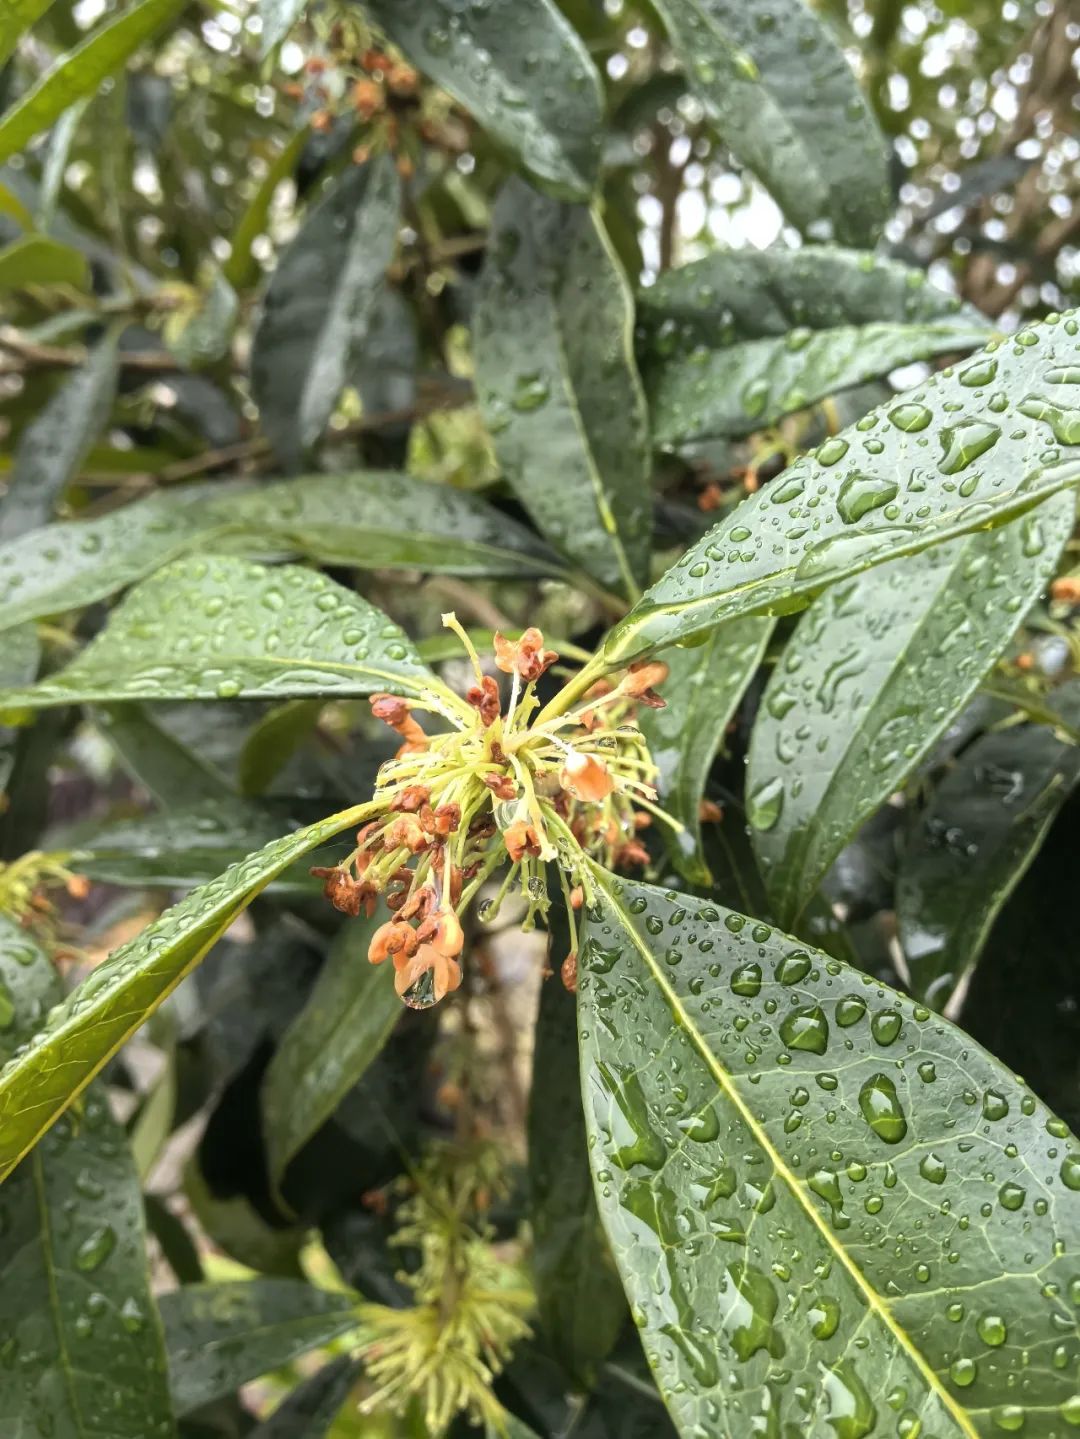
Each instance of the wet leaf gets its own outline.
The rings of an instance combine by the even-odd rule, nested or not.
[[[71,51],[59,57],[55,64],[0,117],[0,163],[24,149],[30,140],[54,123],[69,106],[84,96],[94,94],[103,80],[122,67],[130,55],[147,39],[183,8],[183,0],[136,0],[135,4],[93,32]]]
[[[348,376],[351,361],[364,342],[373,307],[394,252],[399,219],[400,189],[394,162],[385,155],[364,166],[350,168],[309,215],[296,238],[280,258],[265,296],[262,316],[252,341],[251,384],[265,431],[285,468],[296,470],[321,437]]]
[[[91,603],[110,596],[185,553],[227,544],[256,550],[296,550],[312,560],[361,568],[408,567],[437,572],[480,576],[559,575],[565,564],[536,536],[478,496],[393,472],[361,472],[345,475],[305,477],[248,490],[201,485],[154,495],[95,520],[50,525],[0,546],[0,628]]]
[[[167,330],[166,337],[169,348],[183,366],[192,369],[212,363],[227,354],[239,311],[239,300],[235,290],[220,270],[214,269],[196,310],[175,330]]]
[[[183,978],[266,884],[294,861],[348,826],[363,823],[371,808],[360,804],[289,835],[233,866],[166,912],[132,941],[120,947],[53,1011],[26,1051],[0,1069],[0,1181],[4,1177]]]
[[[245,741],[237,762],[238,787],[243,795],[252,796],[264,793],[304,740],[309,737],[317,724],[323,706],[320,700],[289,700],[273,708],[253,726]]]
[[[271,569],[224,555],[176,561],[136,587],[114,611],[105,628],[70,665],[29,689],[0,691],[0,707],[37,707],[84,702],[106,703],[127,700],[278,698],[318,695],[363,695],[381,691],[416,695],[430,675],[402,630],[362,598],[315,572],[292,565]]]
[[[1071,492],[1052,497],[1040,510],[998,530],[977,534],[835,585],[815,602],[800,623],[770,679],[752,737],[747,771],[747,812],[756,851],[779,923],[794,926],[831,864],[861,824],[900,787],[971,698],[1046,585],[1074,523],[1075,503]]]
[[[890,207],[885,143],[842,50],[810,7],[799,0],[771,0],[766,9],[732,0],[654,0],[689,83],[730,150],[759,176],[794,225],[814,239],[866,245],[878,236]]]
[[[392,964],[370,965],[366,949],[381,917],[344,925],[305,1005],[281,1040],[264,1079],[262,1092],[263,1126],[272,1181],[279,1183],[291,1158],[329,1118],[380,1052],[402,1014],[402,1004],[395,991]]]
[[[626,1301],[597,1213],[587,1154],[576,1043],[575,1000],[560,981],[559,970],[572,945],[564,905],[552,909],[549,967],[555,972],[542,983],[535,1033],[534,1072],[528,1115],[529,1216],[533,1233],[531,1260],[540,1328],[549,1348],[565,1371],[588,1389],[598,1367],[614,1347],[627,1316]]]
[[[161,1306],[169,1358],[170,1382],[175,1407],[181,1415],[232,1392],[239,1386],[356,1327],[355,1300],[346,1294],[326,1292],[298,1280],[259,1278],[248,1281],[190,1285],[163,1296]]]
[[[0,540],[9,539],[49,521],[55,504],[79,470],[86,455],[108,420],[116,390],[118,370],[116,336],[105,339],[92,350],[86,363],[75,370],[50,401],[20,435],[7,488],[0,503]]]
[[[35,629],[31,626],[25,626],[7,633],[0,647],[0,684],[16,687],[32,683],[37,673],[40,657],[40,649]],[[5,793],[15,760],[20,731],[0,724],[0,796]],[[0,799],[0,810],[6,806]]]
[[[0,249],[0,293],[33,285],[65,284],[80,288],[87,283],[89,273],[85,257],[70,247],[40,234],[29,234]]]
[[[6,0],[4,8],[0,15],[0,65],[6,64],[23,34],[32,27],[47,10],[54,0]]]
[[[730,720],[759,666],[773,628],[772,620],[754,615],[714,631],[700,646],[666,649],[661,656],[671,672],[660,688],[667,705],[664,709],[643,709],[637,718],[659,772],[656,782],[664,809],[685,827],[681,834],[660,825],[675,866],[690,882],[707,884],[711,881],[701,842],[700,807],[710,769]]]
[[[879,407],[802,458],[734,510],[683,555],[609,634],[602,655],[614,666],[649,650],[687,639],[739,614],[793,612],[830,583],[969,531],[999,525],[1053,493],[1080,482],[1080,386],[1069,381],[1078,371],[1080,322],[1071,314],[1026,328]]]
[[[639,357],[650,404],[655,442],[667,448],[714,436],[737,436],[764,429],[786,414],[910,362],[984,345],[990,334],[990,323],[970,306],[927,283],[922,272],[869,253],[824,246],[719,252],[667,273],[638,295]]]
[[[159,720],[152,710],[137,704],[122,704],[94,709],[91,716],[96,726],[112,746],[125,770],[136,783],[142,785],[162,806],[190,808],[201,803],[214,806],[230,788],[224,774],[206,758],[181,742]],[[94,847],[100,849],[103,826],[95,820]],[[248,845],[244,853],[256,846]]]
[[[6,1373],[18,1372],[18,1383],[4,1382],[2,1403],[5,1431],[12,1435],[39,1433],[69,1439],[99,1431],[106,1414],[108,1439],[171,1439],[175,1432],[167,1385],[163,1338],[147,1270],[142,1203],[138,1179],[122,1128],[112,1119],[106,1095],[95,1085],[78,1115],[66,1116],[21,1164],[0,1191],[0,1360]],[[47,1009],[62,999],[62,987],[49,959],[25,929],[0,914],[0,1058],[6,1059],[31,1036]]]
[[[543,534],[603,585],[634,594],[647,573],[651,524],[647,415],[631,347],[632,297],[596,211],[547,200],[518,181],[510,181],[499,197],[473,321],[473,338],[480,404],[506,477]]]
[[[968,980],[996,917],[1033,860],[1060,809],[1080,778],[1080,747],[1061,740],[1049,729],[1028,725],[982,736],[966,749],[936,789],[925,811],[915,821],[901,860],[896,893],[897,918],[914,994],[941,1009]]]
[[[491,0],[482,6],[463,7],[454,0],[362,0],[361,7],[418,68],[467,108],[494,139],[520,158],[526,169],[558,193],[584,200],[593,189],[599,161],[603,103],[600,79],[583,42],[551,0],[532,0],[525,25],[516,0]]]
[[[962,1032],[868,977],[751,919],[678,893],[619,881],[600,872],[600,904],[589,917],[578,1002],[586,1110],[601,1211],[658,1384],[681,1433],[829,1433],[855,1439],[888,1430],[953,1439],[1016,1429],[1039,1436],[1063,1435],[1076,1404],[1076,1379],[1070,1363],[1080,1231],[1079,1172],[1067,1157],[1078,1143],[1015,1077]]]
[[[328,1363],[296,1387],[265,1421],[252,1431],[250,1439],[324,1439],[330,1432],[336,1418],[356,1385],[362,1369],[357,1362],[345,1356]]]

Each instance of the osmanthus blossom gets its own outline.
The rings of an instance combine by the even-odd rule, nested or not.
[[[334,906],[348,914],[373,916],[380,900],[390,914],[371,939],[368,957],[373,964],[393,963],[397,991],[407,1004],[423,1009],[461,986],[464,931],[459,916],[502,867],[506,869],[495,895],[483,905],[482,918],[493,918],[506,894],[518,886],[527,906],[526,926],[547,912],[549,864],[557,870],[570,917],[572,949],[562,968],[564,982],[573,987],[577,945],[574,912],[591,895],[590,860],[612,868],[645,864],[649,858],[639,833],[655,817],[674,824],[656,805],[655,768],[634,717],[638,705],[663,706],[656,689],[667,676],[667,666],[655,661],[632,666],[617,682],[602,680],[564,712],[541,711],[535,684],[558,658],[534,626],[514,640],[494,635],[494,667],[511,677],[510,692],[504,709],[498,681],[484,670],[475,648],[452,614],[443,620],[460,637],[473,666],[475,682],[462,698],[440,685],[416,700],[382,693],[371,698],[372,713],[401,736],[400,748],[378,773],[374,798],[381,812],[358,832],[354,851],[337,867],[316,869]],[[449,722],[449,728],[429,734],[418,716],[427,713]]]

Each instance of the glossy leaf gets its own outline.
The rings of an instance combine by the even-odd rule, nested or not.
[[[35,629],[31,626],[25,626],[5,634],[0,648],[0,684],[11,686],[22,686],[33,682],[40,662],[40,649]],[[6,790],[15,758],[19,731],[0,724],[0,797]],[[5,807],[5,800],[0,799],[0,811]]]
[[[189,1285],[161,1297],[161,1311],[169,1357],[170,1382],[175,1408],[182,1415],[231,1392],[241,1384],[284,1365],[310,1349],[326,1343],[356,1326],[355,1301],[348,1295],[321,1290],[299,1280],[260,1278],[248,1281]]]
[[[260,273],[259,264],[252,254],[252,246],[259,235],[264,233],[273,200],[279,185],[292,174],[310,137],[310,131],[305,124],[288,138],[272,160],[254,192],[231,237],[229,255],[222,266],[222,276],[235,290],[240,291],[255,283]]]
[[[98,519],[45,526],[0,546],[0,628],[6,629],[25,621],[79,607],[110,596],[197,545],[209,545],[228,528],[205,512],[208,487],[199,485],[182,492],[157,494]]]
[[[47,11],[53,0],[6,0],[0,14],[0,65],[4,65],[13,53],[18,42],[24,33]]]
[[[86,364],[76,369],[20,436],[6,490],[0,503],[0,541],[7,540],[46,523],[68,484],[76,477],[83,460],[108,420],[116,390],[118,371],[116,335],[107,337],[92,350]]]
[[[709,771],[732,716],[760,664],[774,625],[768,618],[751,616],[714,631],[700,646],[667,649],[662,656],[670,671],[661,688],[666,703],[663,709],[642,709],[638,721],[659,771],[656,783],[664,809],[685,827],[681,834],[661,826],[676,867],[690,882],[706,884],[711,880],[702,848],[699,812]]]
[[[82,287],[87,283],[89,272],[84,256],[70,247],[41,234],[28,234],[0,250],[0,293],[33,285],[61,284]]]
[[[106,1095],[94,1088],[78,1116],[67,1117],[29,1155],[0,1191],[0,1344],[8,1375],[17,1365],[18,1381],[0,1385],[0,1406],[6,1435],[50,1434],[60,1439],[107,1432],[110,1439],[169,1439],[176,1433],[168,1394],[162,1333],[148,1277],[142,1204],[138,1179],[122,1130],[111,1115]],[[43,1013],[62,998],[62,987],[52,964],[32,937],[10,917],[0,915],[0,1058],[6,1059],[31,1036]]]
[[[803,0],[770,0],[767,11],[733,0],[654,0],[689,83],[730,150],[759,176],[794,225],[813,238],[865,245],[876,238],[888,213],[890,200],[884,140],[840,46],[832,39],[823,22]]]
[[[336,1417],[348,1400],[352,1390],[356,1387],[361,1370],[357,1362],[346,1356],[329,1362],[295,1388],[269,1417],[251,1433],[250,1439],[323,1439],[330,1433]]]
[[[955,1439],[1019,1429],[1039,1439],[1066,1434],[1078,1390],[1069,1360],[1080,1237],[1076,1140],[1008,1070],[951,1025],[864,975],[743,916],[674,892],[599,874],[600,906],[589,917],[578,1001],[586,1112],[601,1210],[653,1370],[680,1433],[834,1434],[854,1439],[897,1429]]]
[[[403,1011],[393,985],[393,965],[372,966],[367,959],[367,947],[380,918],[344,925],[306,1003],[281,1040],[263,1081],[262,1107],[270,1173],[274,1182],[279,1183],[291,1158],[332,1115],[341,1101],[360,1079],[382,1049]]]
[[[897,881],[896,904],[900,935],[911,978],[911,992],[939,1009],[966,983],[979,957],[993,922],[1033,860],[1060,809],[1080,778],[1080,747],[1060,740],[1051,730],[1031,725],[984,735],[964,750],[917,820],[903,852]]]
[[[115,750],[124,768],[135,782],[147,789],[161,805],[192,807],[200,803],[214,804],[228,788],[225,776],[207,759],[179,741],[150,710],[134,703],[96,708],[91,715],[96,725]],[[100,825],[94,839],[100,839]]]
[[[491,239],[472,321],[479,400],[506,477],[543,534],[603,585],[634,594],[647,572],[651,522],[646,410],[631,347],[632,297],[596,211],[547,200],[520,182],[510,181],[496,203]]]
[[[814,245],[803,249],[723,250],[665,274],[639,294],[639,355],[649,400],[655,441],[669,448],[707,437],[744,435],[775,423],[784,415],[912,361],[982,346],[990,336],[990,324],[975,309],[927,283],[922,272],[866,252]]]
[[[1049,495],[1080,482],[1080,387],[1070,383],[1080,356],[1080,322],[1071,314],[1026,328],[878,408],[801,459],[740,505],[684,554],[610,633],[602,653],[613,666],[649,650],[690,638],[742,613],[792,612],[830,583],[969,531],[1001,524]]]
[[[627,1318],[626,1302],[598,1216],[587,1155],[576,1041],[575,1000],[560,981],[559,970],[572,945],[564,905],[552,910],[548,967],[554,971],[542,984],[536,1026],[528,1122],[529,1213],[533,1236],[531,1259],[540,1328],[550,1350],[567,1373],[589,1388],[597,1368],[613,1349]]]
[[[84,96],[94,94],[103,80],[122,67],[130,55],[147,39],[183,8],[183,0],[138,0],[123,12],[95,30],[78,46],[63,56],[0,117],[0,163],[24,149],[30,140],[54,123],[69,106]]]
[[[422,71],[469,109],[490,135],[516,155],[533,175],[567,197],[585,199],[593,189],[599,163],[603,100],[599,76],[582,41],[551,0],[532,0],[525,25],[516,0],[493,0],[482,6],[463,7],[452,0],[362,0],[362,8]]]
[[[350,362],[364,342],[373,307],[396,245],[401,191],[392,159],[384,156],[362,167],[351,167],[311,212],[299,234],[279,260],[265,297],[262,316],[252,341],[251,380],[263,427],[283,465],[296,471],[322,434],[349,374]]]
[[[312,695],[362,695],[383,691],[415,695],[429,676],[404,633],[365,600],[317,573],[293,565],[271,569],[227,556],[178,560],[135,588],[112,614],[105,629],[71,664],[30,689],[0,691],[0,707],[40,707],[61,704],[131,700],[270,698]]]
[[[237,762],[237,775],[239,791],[246,796],[256,796],[265,792],[302,743],[309,737],[316,726],[322,709],[321,700],[288,700],[272,708],[251,730],[245,741]]]
[[[238,495],[224,503],[223,512],[242,529],[265,535],[319,562],[365,568],[403,567],[468,576],[557,575],[564,565],[532,532],[477,495],[391,471],[364,471],[344,475],[304,477]]]
[[[360,804],[282,838],[232,867],[164,913],[132,941],[118,948],[52,1012],[29,1048],[0,1070],[0,1182],[119,1049],[195,965],[266,884],[295,860],[345,828],[362,822],[371,808]]]
[[[239,310],[239,300],[236,292],[220,270],[214,269],[197,308],[176,331],[167,331],[166,337],[171,351],[184,367],[193,368],[210,364],[222,358],[228,351]]]
[[[1013,524],[946,545],[836,585],[818,599],[803,618],[770,679],[752,737],[747,774],[747,812],[756,851],[779,923],[790,928],[853,833],[913,772],[975,692],[1046,585],[1075,521],[1075,496],[1065,492]]]

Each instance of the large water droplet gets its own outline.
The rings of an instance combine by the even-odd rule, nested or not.
[[[907,1121],[897,1095],[894,1083],[888,1076],[879,1073],[864,1083],[859,1094],[860,1110],[873,1132],[886,1143],[893,1144],[900,1142],[907,1133]]]
[[[898,495],[898,484],[892,479],[864,475],[858,472],[853,472],[846,476],[839,488],[836,501],[838,514],[845,523],[855,523],[868,513],[889,504]]]
[[[762,784],[747,798],[747,818],[750,825],[759,831],[766,832],[776,824],[782,812],[784,800],[784,785],[780,778],[775,776]]]
[[[1001,436],[1000,428],[980,420],[966,419],[954,426],[941,428],[940,435],[943,452],[937,466],[942,473],[951,476],[960,472],[993,447]]]

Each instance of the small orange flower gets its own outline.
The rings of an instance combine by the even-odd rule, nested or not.
[[[723,809],[713,801],[708,799],[703,799],[699,802],[698,815],[700,822],[717,823],[723,819]]]
[[[417,817],[411,814],[402,814],[392,822],[386,829],[386,844],[388,848],[406,847],[412,854],[417,854],[429,847],[430,840]]]
[[[654,686],[661,684],[667,679],[669,672],[668,666],[660,661],[633,663],[622,684],[623,692],[651,708],[663,708],[667,705],[662,697],[655,692]]]
[[[361,120],[370,120],[385,105],[385,95],[382,87],[371,79],[364,78],[357,81],[352,88],[350,100]]]
[[[465,697],[467,702],[478,710],[485,727],[490,727],[498,717],[500,712],[500,700],[498,684],[492,676],[483,676],[480,685],[471,687],[467,692]]]
[[[593,756],[575,752],[568,756],[560,775],[560,786],[579,801],[590,803],[600,802],[614,790],[614,782],[605,765]]]
[[[714,482],[708,482],[698,496],[697,501],[698,508],[703,512],[708,513],[720,508],[723,503],[723,492],[718,484]]]
[[[399,97],[409,97],[415,93],[418,85],[418,74],[412,67],[402,64],[398,64],[391,67],[387,76],[387,83],[392,92]]]
[[[486,774],[481,777],[483,782],[493,793],[499,799],[506,801],[513,800],[517,795],[517,786],[508,774]]]
[[[362,908],[369,918],[374,912],[376,893],[369,885],[355,879],[342,867],[313,867],[310,872],[314,877],[324,878],[324,894],[336,909],[353,917],[358,917]]]
[[[433,975],[433,995],[437,1003],[448,993],[460,987],[462,975],[460,966],[454,958],[442,955],[432,944],[421,944],[414,955],[408,958],[395,956],[395,986],[397,994],[402,997],[430,970]]]
[[[509,825],[503,833],[503,837],[507,852],[512,862],[517,864],[526,854],[532,857],[539,857],[541,849],[535,828],[523,821],[515,821]]]
[[[525,683],[535,681],[552,664],[558,659],[557,652],[545,650],[542,632],[537,627],[530,627],[524,631],[519,640],[510,642],[497,631],[493,638],[496,666],[505,673],[517,673]]]
[[[409,924],[399,921],[391,921],[381,925],[373,936],[368,949],[368,960],[373,964],[380,964],[388,957],[402,954],[408,957],[415,953],[419,944],[419,937]]]
[[[576,994],[577,988],[578,955],[576,951],[571,951],[562,963],[560,971],[561,981],[569,993]]]
[[[1073,604],[1080,602],[1080,576],[1062,576],[1052,582],[1050,589],[1051,597],[1055,600]]]
[[[391,802],[390,807],[392,811],[415,813],[428,803],[430,796],[430,792],[424,785],[410,785],[403,789]]]
[[[423,942],[428,942],[445,957],[454,958],[461,953],[464,942],[464,934],[458,916],[450,908],[437,911],[426,919],[418,930],[418,938]]]

